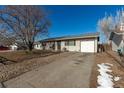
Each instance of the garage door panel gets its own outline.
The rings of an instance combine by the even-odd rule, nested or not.
[[[81,52],[89,52],[93,53],[94,51],[95,46],[94,41],[95,40],[90,40],[88,41],[81,41]]]

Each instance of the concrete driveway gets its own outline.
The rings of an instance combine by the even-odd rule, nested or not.
[[[92,54],[74,53],[69,53],[71,54],[67,56],[60,59],[58,59],[51,63],[47,65],[39,67],[40,68],[35,69],[32,71],[25,73],[24,74],[12,79],[8,80],[9,81],[4,82],[4,86],[7,87],[17,87],[26,88],[30,87],[37,88],[43,87],[42,88],[76,88],[89,88],[90,78],[92,67],[94,63],[94,55]]]

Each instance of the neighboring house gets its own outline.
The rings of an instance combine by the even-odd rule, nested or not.
[[[5,50],[13,50],[13,51],[18,49],[16,48],[18,48],[16,44],[12,44],[14,45],[7,46],[3,45],[5,46],[1,45],[0,46],[0,51]]]
[[[111,32],[110,37],[110,39],[109,39],[111,42],[111,47],[113,51],[117,51],[119,49],[123,49],[124,44],[123,43],[123,36],[120,34],[114,33],[116,32]]]
[[[18,46],[17,48],[17,44],[12,44],[14,45],[10,45],[10,49],[14,51],[15,50],[17,50]]]
[[[34,47],[36,49],[40,49],[38,48],[42,49],[47,50],[64,51],[70,51],[85,52],[95,53],[99,50],[98,49],[99,33],[91,33],[89,34],[73,36],[67,36],[54,38],[50,38],[39,41],[39,43],[35,44]]]
[[[42,50],[43,48],[42,43],[40,42],[35,42],[34,45],[34,49],[37,49]]]

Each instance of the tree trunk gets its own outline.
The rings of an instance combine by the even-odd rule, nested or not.
[[[33,44],[31,43],[29,43],[28,47],[29,51],[32,51],[33,49]]]

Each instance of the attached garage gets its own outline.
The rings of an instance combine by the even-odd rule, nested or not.
[[[46,43],[44,47],[45,47],[47,48],[43,48],[48,50],[63,51],[74,51],[78,52],[91,53],[97,53],[98,47],[99,37],[99,33],[89,33],[87,34],[72,36],[66,36],[54,38],[50,38],[40,41],[42,43]]]
[[[81,52],[92,53],[96,52],[95,51],[95,40],[82,40],[81,43]]]

